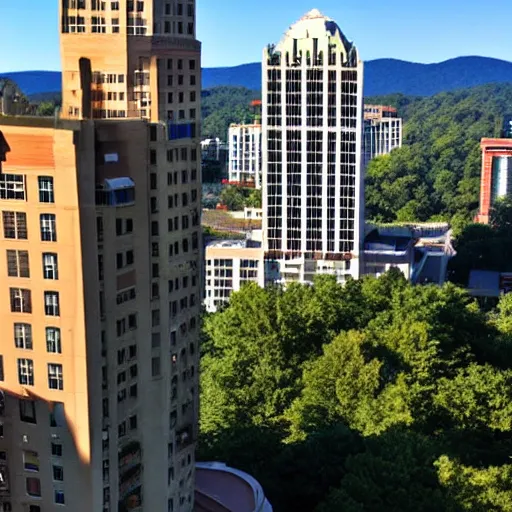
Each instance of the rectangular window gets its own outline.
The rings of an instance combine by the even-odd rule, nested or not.
[[[25,200],[25,177],[21,175],[8,174],[0,173],[0,199],[4,199]]]
[[[61,364],[57,364],[49,363],[48,366],[48,384],[50,389],[59,390],[63,390],[63,368]]]
[[[54,186],[53,177],[45,176],[38,176],[39,196],[39,201],[42,203],[55,203],[54,192]]]
[[[10,294],[11,312],[24,313],[32,313],[31,295],[31,291],[27,289],[14,288],[10,288]]]
[[[58,465],[54,465],[52,466],[53,476],[53,480],[56,481],[62,481],[64,480],[64,476],[63,467]]]
[[[56,221],[56,216],[53,214],[40,214],[40,222],[41,240],[44,241],[57,242]]]
[[[31,324],[19,323],[14,323],[14,333],[15,347],[21,349],[32,350],[33,346],[32,329]]]
[[[45,291],[44,294],[45,314],[48,316],[60,316],[60,308],[59,293],[52,291]]]
[[[46,327],[46,335],[47,353],[62,353],[61,342],[61,332],[59,328],[55,327]]]
[[[31,400],[19,400],[20,420],[23,422],[35,424],[37,423],[36,418],[36,413],[35,402]]]
[[[156,377],[160,376],[160,357],[153,357],[152,360],[152,377]]]
[[[54,280],[58,280],[58,258],[57,254],[53,253],[43,253],[43,275],[44,279]]]
[[[65,504],[65,500],[64,491],[60,490],[55,490],[54,493],[54,500],[56,504]]]
[[[7,239],[22,239],[26,240],[28,235],[27,230],[27,222],[26,213],[22,212],[3,211],[2,215],[4,231],[4,237]]]
[[[34,386],[34,373],[33,360],[29,359],[22,358],[17,360],[18,372],[18,380],[20,385],[27,385]]]
[[[29,264],[29,255],[28,251],[7,250],[7,271],[9,277],[21,277],[28,278],[30,277]]]
[[[51,452],[52,456],[58,457],[62,457],[63,452],[62,445],[57,443],[51,443]]]
[[[40,498],[41,496],[41,484],[39,478],[29,477],[27,478],[26,479],[26,489],[28,496]]]

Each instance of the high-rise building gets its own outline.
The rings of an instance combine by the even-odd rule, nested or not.
[[[316,10],[312,10],[291,26],[279,44],[270,46],[264,50],[262,95],[263,99],[263,169],[264,247],[266,260],[280,280],[309,282],[316,273],[335,274],[341,282],[349,275],[358,278],[363,235],[364,199],[361,150],[363,127],[363,64],[354,45],[348,41],[336,23]]]
[[[195,2],[63,0],[60,7],[63,80],[63,110],[56,118],[0,117],[0,160],[2,164],[0,183],[0,322],[4,329],[0,352],[0,510],[35,512],[58,509],[82,512],[117,510],[190,511],[194,504],[194,448],[197,433],[199,328],[202,252],[200,229],[200,43],[195,40]]]
[[[377,156],[389,154],[394,149],[402,146],[402,119],[398,117],[397,109],[389,106],[373,105],[364,105],[364,138],[363,143],[364,165],[365,168],[371,160]]]

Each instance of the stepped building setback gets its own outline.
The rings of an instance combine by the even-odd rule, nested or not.
[[[335,274],[341,283],[348,276],[359,278],[364,232],[364,198],[362,164],[363,102],[363,64],[354,45],[348,41],[336,23],[316,10],[312,10],[290,27],[279,44],[268,46],[263,53],[263,82],[262,86],[263,108],[262,123],[264,238],[265,260],[278,282],[310,282],[316,273]]]
[[[202,273],[200,147],[200,44],[195,38],[195,2],[134,1],[60,0],[60,22],[63,81],[63,110],[53,118],[0,116],[0,280],[0,324],[4,330],[0,347],[0,511],[22,512],[68,511],[192,511],[194,506],[195,449],[198,427],[198,384],[199,332]]]

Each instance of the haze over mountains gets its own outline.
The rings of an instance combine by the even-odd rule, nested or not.
[[[440,63],[430,64],[421,64],[392,59],[379,59],[365,62],[365,96],[375,96],[399,92],[408,95],[428,96],[441,92],[491,83],[512,82],[512,62],[485,57],[470,56],[451,59]],[[251,63],[233,67],[203,68],[203,90],[220,85],[242,86],[255,90],[261,89],[261,63]],[[16,82],[25,94],[30,95],[60,91],[61,83],[61,73],[52,71],[28,71],[0,74],[0,78],[7,76]]]

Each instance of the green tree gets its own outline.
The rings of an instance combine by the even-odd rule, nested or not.
[[[261,208],[262,206],[262,193],[261,189],[254,189],[249,195],[245,203],[245,206],[252,208]]]
[[[37,111],[36,112],[38,116],[53,116],[55,112],[56,106],[57,105],[53,102],[49,101],[44,101],[40,103],[39,103],[37,107]]]
[[[457,510],[477,512],[497,511],[502,512],[512,512],[512,464],[499,467],[493,466],[485,468],[478,468],[464,465],[457,461],[451,459],[447,456],[443,456],[436,462],[440,482],[447,491],[447,497],[453,502],[457,503],[457,508],[448,506],[447,510]]]
[[[222,191],[220,197],[222,203],[227,206],[229,210],[234,211],[238,211],[243,210],[245,203],[245,197],[242,191],[238,188],[234,186],[226,186]]]

